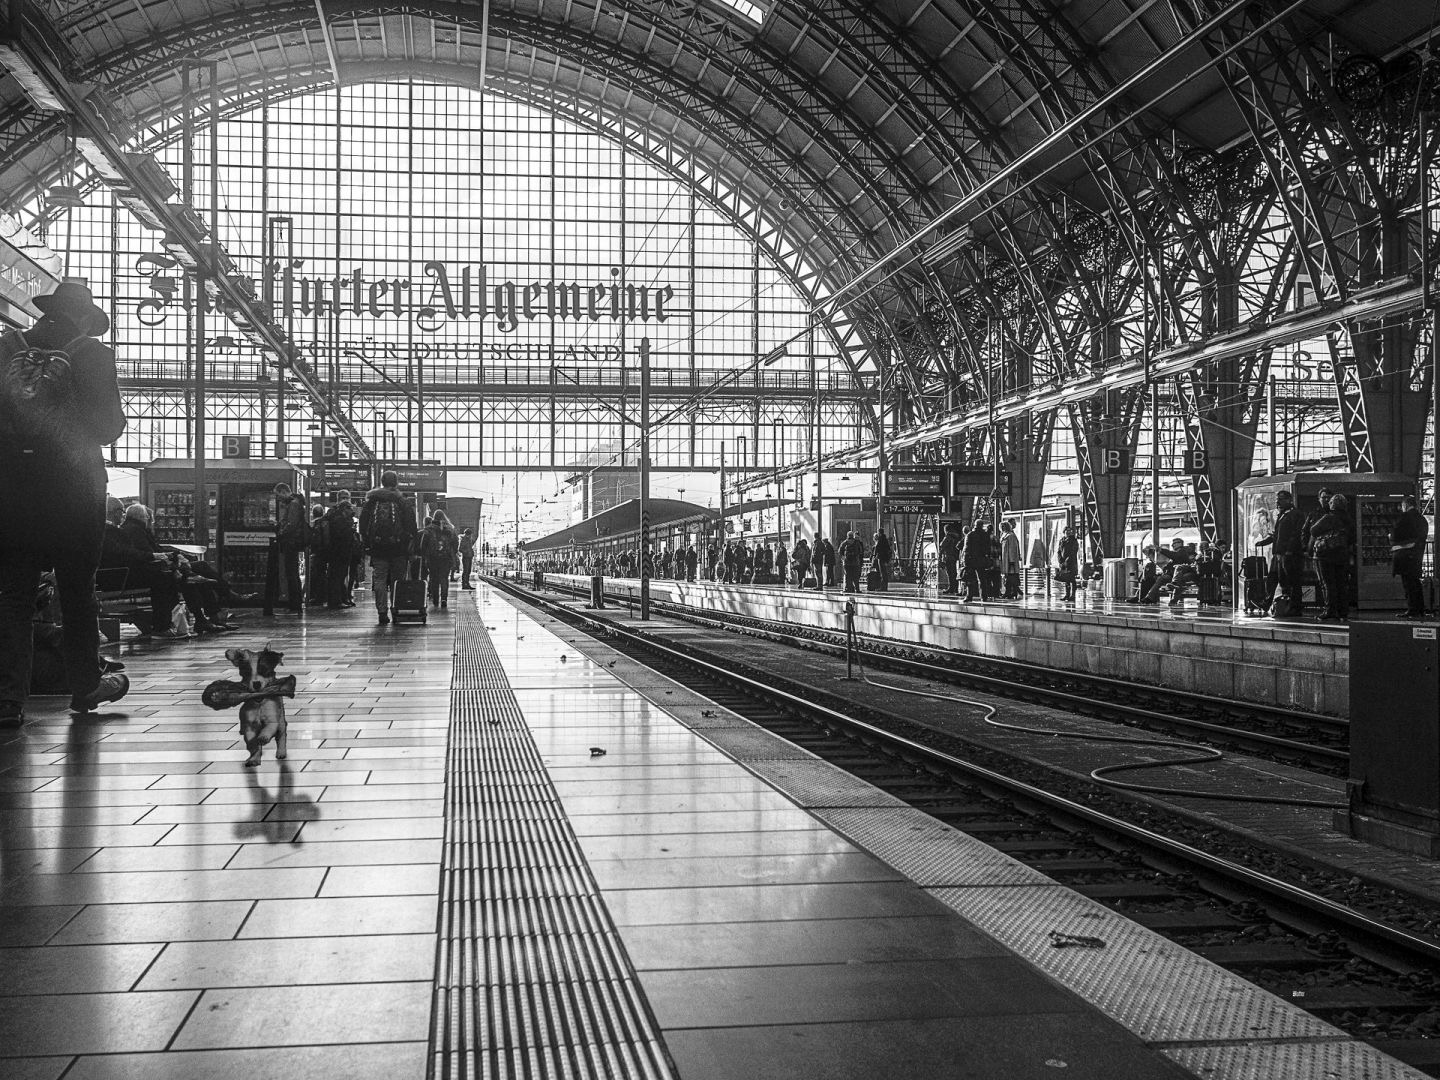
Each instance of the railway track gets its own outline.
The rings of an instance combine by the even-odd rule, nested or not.
[[[1440,1078],[1440,943],[1392,920],[1376,917],[1286,880],[1179,841],[1166,833],[1117,817],[1098,808],[904,734],[906,721],[856,716],[783,681],[737,672],[675,643],[659,641],[502,583],[511,594],[605,640],[606,644],[956,828],[977,837],[1022,862],[1426,1072]]]
[[[933,649],[858,633],[854,642],[869,667],[1117,722],[1134,728],[1182,737],[1221,749],[1236,749],[1341,777],[1348,774],[1349,721],[1345,719],[1148,686],[1102,676],[1063,671],[1010,660]],[[652,600],[652,609],[696,624],[732,630],[772,642],[844,656],[847,647],[844,633],[719,612],[701,612],[683,605]],[[549,582],[545,587],[573,595],[587,595],[581,589]],[[607,599],[621,605],[633,605],[631,596],[606,593]]]

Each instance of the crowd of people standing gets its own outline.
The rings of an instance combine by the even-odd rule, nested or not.
[[[1356,528],[1346,496],[1321,487],[1312,506],[1303,514],[1289,490],[1277,491],[1274,516],[1269,533],[1255,542],[1257,548],[1269,548],[1269,564],[1261,606],[1277,618],[1291,619],[1303,616],[1305,564],[1310,559],[1315,573],[1317,603],[1323,606],[1320,621],[1347,621],[1355,598],[1352,569],[1355,558]],[[1389,536],[1393,575],[1400,578],[1405,596],[1405,609],[1397,614],[1404,619],[1422,618],[1426,611],[1422,585],[1423,558],[1430,524],[1418,508],[1416,496],[1409,493],[1400,499],[1401,512],[1392,524]]]

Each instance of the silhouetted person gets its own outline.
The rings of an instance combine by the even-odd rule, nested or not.
[[[98,656],[99,634],[95,579],[104,537],[107,477],[101,446],[114,442],[127,426],[119,395],[114,352],[95,338],[109,330],[109,320],[84,285],[65,281],[50,294],[32,299],[43,316],[27,331],[0,336],[0,502],[6,509],[0,516],[0,727],[17,727],[23,723],[33,657],[32,615],[43,571],[54,569],[63,626],[62,646],[71,710],[84,712],[123,697],[130,686],[124,674],[103,674]]]

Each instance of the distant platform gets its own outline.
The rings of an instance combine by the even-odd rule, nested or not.
[[[1199,607],[1192,597],[1179,606],[1119,603],[1084,592],[1075,603],[1034,596],[1014,601],[965,602],[901,585],[882,593],[846,594],[842,591],[651,579],[651,595],[655,600],[826,629],[844,629],[844,601],[856,600],[856,628],[864,634],[976,654],[1018,660],[1067,671],[1085,672],[1224,698],[1339,716],[1349,716],[1349,642],[1347,626],[1306,620],[1284,621],[1245,615],[1223,607]],[[608,589],[638,598],[639,579],[606,579]],[[548,581],[586,587],[588,576],[546,575]]]

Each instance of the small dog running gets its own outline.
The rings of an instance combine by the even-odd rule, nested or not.
[[[208,685],[202,696],[203,703],[217,711],[240,705],[239,732],[250,754],[243,764],[251,768],[259,765],[264,745],[274,740],[277,760],[287,758],[287,724],[283,697],[295,697],[296,678],[292,675],[277,679],[275,672],[284,655],[267,647],[260,650],[227,648],[225,656],[239,671],[240,681],[218,680]]]

